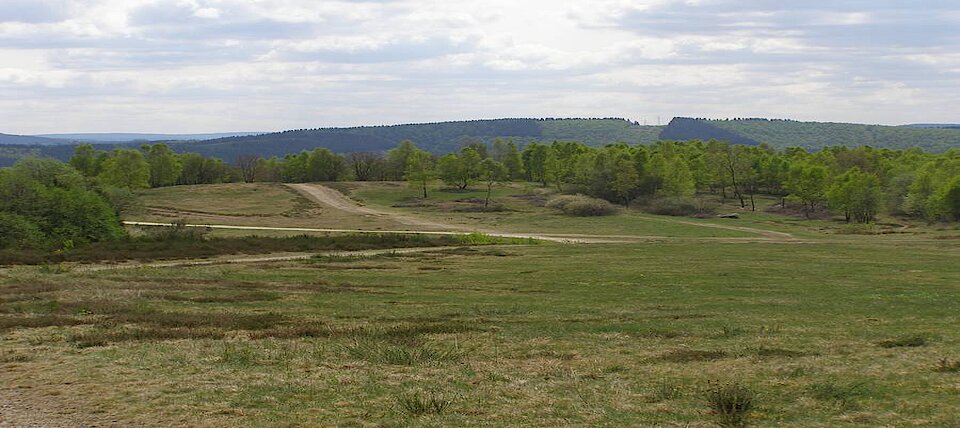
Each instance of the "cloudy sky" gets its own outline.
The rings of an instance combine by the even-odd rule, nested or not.
[[[949,0],[634,0],[352,0],[0,0],[0,133],[99,132],[189,132],[248,131],[505,117],[624,117],[653,124],[675,116],[726,117],[752,116],[891,124],[918,122],[960,122],[960,2]]]

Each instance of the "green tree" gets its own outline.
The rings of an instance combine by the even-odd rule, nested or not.
[[[801,203],[803,207],[804,215],[809,218],[811,212],[815,210],[818,203],[822,202],[825,196],[828,173],[826,168],[820,165],[808,163],[798,163],[791,166],[788,172],[787,179],[785,186],[790,195],[789,197]]]
[[[82,144],[75,147],[73,155],[69,161],[70,165],[86,177],[96,177],[100,172],[102,158],[98,157],[98,152],[91,144]]]
[[[420,188],[424,199],[428,198],[427,185],[435,178],[435,170],[433,158],[429,152],[423,151],[418,149],[411,154],[407,160],[407,169],[404,175],[407,181],[412,185]]]
[[[938,191],[937,200],[939,208],[938,212],[943,219],[954,221],[960,221],[960,176],[956,176]]]
[[[307,158],[305,175],[306,181],[337,181],[342,175],[345,169],[345,162],[344,158],[325,148],[317,148],[310,152]]]
[[[99,178],[104,185],[121,188],[136,189],[149,187],[150,173],[150,166],[139,151],[126,149],[118,149],[113,151],[104,163]]]
[[[194,153],[187,153],[179,155],[182,165],[182,169],[178,184],[188,185],[205,184],[211,184],[223,182],[228,173],[228,169],[222,160],[218,159],[210,158]]]
[[[0,170],[0,224],[0,240],[2,245],[25,246],[40,246],[50,243],[58,246],[70,244],[113,239],[123,235],[123,231],[112,208],[100,195],[86,188],[85,181],[80,173],[67,165],[54,160],[29,158],[21,161],[8,170]]]
[[[448,154],[440,158],[437,164],[437,175],[446,184],[457,187],[461,189],[465,189],[480,178],[481,172],[480,168],[481,158],[474,148],[470,147],[465,147],[459,154]]]
[[[501,182],[509,181],[509,170],[503,163],[496,161],[491,158],[485,158],[479,166],[480,174],[480,179],[487,184],[487,190],[483,208],[488,208],[491,196],[493,186]]]
[[[150,176],[149,181],[150,187],[161,187],[175,185],[180,176],[183,168],[179,158],[166,144],[159,143],[151,145],[143,145],[142,149],[145,154],[145,159],[149,165]]]
[[[389,178],[393,180],[403,180],[405,174],[409,167],[410,157],[414,155],[418,149],[412,141],[408,140],[403,140],[394,148],[387,152],[387,169]]]
[[[828,189],[827,194],[828,203],[832,209],[843,214],[847,222],[854,221],[858,223],[868,223],[874,220],[880,205],[881,197],[879,182],[875,175],[863,172],[856,166],[836,178]]]

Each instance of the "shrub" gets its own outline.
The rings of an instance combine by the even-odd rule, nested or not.
[[[0,212],[0,248],[14,247],[14,248],[37,247],[43,246],[44,236],[37,226],[26,218],[22,216],[6,212]]]
[[[665,197],[636,202],[642,211],[649,213],[658,215],[679,216],[708,215],[715,213],[716,207],[698,199],[683,197]]]
[[[616,208],[606,200],[594,198],[582,195],[563,195],[551,199],[547,202],[546,207],[561,210],[564,214],[576,216],[604,216],[616,214]]]

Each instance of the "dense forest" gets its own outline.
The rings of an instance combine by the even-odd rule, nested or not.
[[[186,142],[167,142],[171,149],[179,153],[196,153],[234,163],[239,156],[252,154],[264,157],[280,156],[321,147],[341,154],[365,151],[386,151],[405,140],[416,141],[421,148],[436,154],[454,152],[465,144],[511,138],[522,146],[529,141],[579,141],[592,146],[599,146],[612,142],[622,142],[630,144],[651,144],[656,142],[662,127],[641,125],[624,119],[608,118],[604,119],[502,119],[365,127],[304,129],[265,134]],[[23,140],[19,145],[0,145],[0,166],[10,166],[18,159],[32,155],[51,157],[65,161],[71,156],[73,147],[66,145],[22,145],[31,140]],[[116,148],[137,149],[141,143],[116,143],[96,146],[108,150]]]
[[[662,214],[689,215],[705,213],[707,199],[733,200],[744,210],[758,210],[758,196],[777,197],[780,208],[808,217],[832,214],[848,222],[869,223],[882,214],[936,221],[960,221],[960,149],[936,155],[918,149],[898,150],[835,146],[813,153],[797,148],[778,151],[768,145],[737,145],[716,141],[661,142],[635,146],[619,143],[596,148],[578,142],[530,143],[522,148],[512,140],[496,139],[490,144],[480,142],[468,143],[455,152],[437,156],[406,140],[385,152],[353,152],[343,156],[323,147],[281,157],[264,157],[254,154],[240,155],[235,165],[194,153],[176,153],[166,144],[144,144],[138,149],[100,150],[91,144],[77,146],[67,164],[50,158],[29,157],[0,172],[0,247],[34,246],[70,247],[76,244],[116,238],[124,234],[118,220],[120,213],[135,203],[135,190],[153,187],[231,182],[281,182],[406,180],[426,199],[437,180],[454,189],[480,186],[487,191],[487,204],[492,186],[511,181],[536,182],[565,193],[585,195]]]
[[[888,126],[841,123],[809,122],[755,118],[746,118],[723,120],[676,118],[664,130],[660,137],[665,140],[715,139],[740,144],[766,143],[776,148],[798,147],[808,150],[817,150],[838,145],[849,147],[868,146],[880,148],[905,149],[915,147],[934,152],[941,152],[954,148],[960,148],[960,129],[946,125]]]
[[[813,153],[796,148],[779,151],[767,145],[736,145],[715,141],[662,142],[644,147],[617,143],[598,148],[575,142],[531,143],[521,148],[511,140],[496,139],[492,144],[480,142],[464,145],[459,151],[438,156],[419,148],[408,140],[385,152],[354,152],[343,156],[323,147],[282,157],[240,156],[235,167],[201,154],[177,154],[164,144],[143,145],[140,150],[118,149],[106,153],[90,145],[79,146],[68,163],[81,175],[103,188],[136,190],[141,188],[240,181],[253,182],[374,181],[408,181],[428,197],[428,187],[437,180],[461,190],[478,184],[486,188],[508,181],[536,182],[564,193],[580,193],[629,206],[665,206],[663,213],[693,214],[703,209],[702,196],[709,195],[738,202],[742,209],[757,210],[757,195],[775,196],[785,210],[789,205],[806,217],[830,212],[852,222],[868,223],[881,213],[941,221],[960,221],[960,149],[934,155],[918,149],[898,150],[835,146]]]
[[[195,153],[233,163],[241,156],[280,157],[317,148],[326,148],[335,153],[345,154],[355,152],[384,152],[405,140],[415,141],[420,148],[437,155],[455,152],[465,145],[476,143],[491,143],[497,139],[511,139],[521,148],[530,142],[576,141],[592,147],[599,147],[611,143],[625,143],[629,145],[650,145],[659,141],[718,140],[733,144],[754,145],[765,143],[777,149],[797,147],[812,151],[834,146],[904,149],[918,147],[931,152],[940,152],[960,147],[960,129],[946,125],[917,125],[900,127],[836,123],[825,123],[749,118],[719,120],[676,118],[667,126],[645,126],[621,118],[572,119],[500,119],[365,127],[302,129],[256,135],[222,138],[200,141],[168,141],[168,146],[176,153]],[[12,165],[19,159],[29,156],[45,156],[65,161],[71,157],[75,144],[65,144],[60,140],[0,135],[0,167]],[[99,149],[137,149],[142,142],[96,144]]]

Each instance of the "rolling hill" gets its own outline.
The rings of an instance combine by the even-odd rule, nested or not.
[[[63,134],[43,134],[35,135],[35,137],[51,138],[61,140],[68,144],[78,141],[97,143],[135,142],[144,141],[200,141],[221,138],[262,134],[264,132],[233,132],[231,133],[213,133],[191,134],[159,134],[137,133],[85,133]]]
[[[902,149],[917,147],[933,152],[941,152],[954,148],[960,148],[960,129],[952,128],[948,125],[936,126],[891,126],[822,122],[804,122],[789,120],[749,118],[745,119],[717,120],[682,118],[675,118],[660,135],[660,139],[677,140],[699,139],[704,140],[714,139],[745,144],[766,143],[776,148],[799,147],[808,150],[818,150],[828,146],[840,145],[850,147],[865,145],[881,148]]]
[[[903,149],[915,146],[934,153],[960,147],[960,130],[952,125],[922,125],[888,126],[840,123],[802,122],[789,120],[755,119],[712,120],[679,117],[672,120],[668,126],[643,126],[628,120],[615,118],[591,119],[502,119],[359,127],[305,129],[250,135],[194,134],[188,137],[222,137],[200,141],[172,141],[189,135],[167,134],[57,134],[61,139],[32,136],[0,135],[0,166],[11,166],[17,159],[30,155],[48,156],[66,161],[71,155],[79,137],[97,138],[100,149],[125,148],[139,148],[142,142],[104,142],[103,139],[122,139],[136,137],[147,140],[159,137],[179,153],[193,152],[234,162],[239,155],[281,156],[323,146],[339,153],[359,151],[386,151],[405,139],[413,141],[421,148],[439,154],[455,151],[465,144],[479,141],[488,142],[498,138],[512,139],[522,146],[531,141],[579,141],[594,147],[617,142],[632,144],[650,144],[660,140],[684,141],[694,139],[704,140],[715,139],[740,144],[755,145],[765,143],[779,149],[793,146],[815,151],[827,146],[841,145],[851,147],[866,145],[881,148]]]
[[[219,138],[203,141],[169,142],[171,148],[180,153],[191,152],[219,158],[231,163],[240,155],[280,156],[324,146],[335,152],[344,153],[359,151],[387,151],[401,141],[409,139],[425,150],[440,154],[458,150],[463,144],[480,141],[488,142],[498,138],[511,138],[521,145],[531,141],[552,141],[557,140],[578,141],[597,146],[615,142],[624,142],[630,144],[647,144],[656,142],[663,127],[642,125],[623,119],[610,118],[606,119],[502,119],[343,128],[326,128],[293,130],[265,134]],[[58,146],[29,146],[0,146],[0,166],[10,165],[18,158],[29,154],[48,156],[60,159],[68,159],[72,153],[72,145]],[[138,148],[141,143],[119,143],[100,145],[101,150],[118,147]]]

